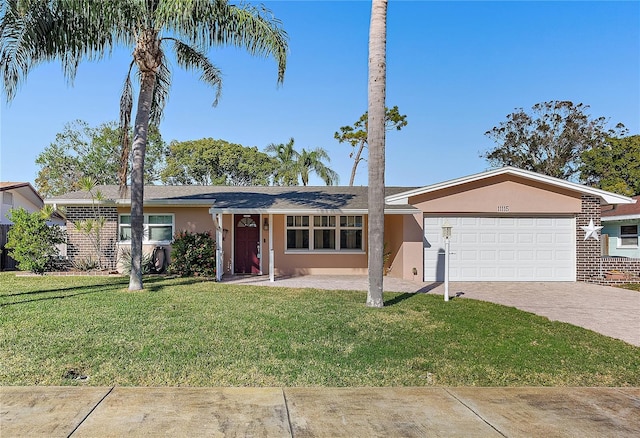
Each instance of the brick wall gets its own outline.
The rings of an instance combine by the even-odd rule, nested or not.
[[[620,257],[602,257],[602,266],[604,277],[600,281],[601,284],[613,285],[616,284],[640,283],[640,259]],[[616,271],[623,275],[616,275],[611,271]]]
[[[582,211],[576,216],[576,277],[578,281],[591,282],[598,282],[601,278],[601,270],[600,266],[601,256],[601,245],[600,241],[593,239],[584,240],[585,232],[582,227],[587,226],[592,219],[595,226],[601,226],[600,213],[601,215],[600,199],[594,196],[588,195],[582,195]]]
[[[97,256],[91,237],[79,231],[76,227],[77,222],[84,219],[96,217],[97,210],[90,206],[74,207],[70,206],[66,208],[68,241],[67,250],[67,255],[72,262],[91,257],[97,260]],[[116,268],[117,254],[118,215],[116,207],[100,207],[98,215],[106,218],[106,222],[101,234],[101,249],[103,254],[102,261],[103,267],[110,269]]]
[[[591,238],[584,241],[585,231],[580,227],[588,225],[592,218],[595,226],[601,226],[600,216],[601,211],[599,198],[588,195],[582,195],[582,211],[576,218],[576,258],[577,280],[590,283],[607,284],[640,283],[640,259],[602,256],[601,242]],[[611,278],[610,272],[615,270],[624,273],[620,278]]]

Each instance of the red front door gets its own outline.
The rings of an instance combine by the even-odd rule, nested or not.
[[[259,224],[259,215],[234,215],[235,226],[234,239],[235,248],[234,265],[235,273],[240,274],[260,274],[260,262],[258,257],[260,241]]]

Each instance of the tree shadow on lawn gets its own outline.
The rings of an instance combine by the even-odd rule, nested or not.
[[[61,292],[77,290],[99,287],[108,287],[112,286],[116,287],[126,283],[127,279],[122,279],[116,282],[94,285],[84,285],[65,287],[49,289],[40,289],[32,291],[26,292],[21,292],[2,295],[2,297],[16,297],[25,295],[29,295],[42,294],[54,292]]]
[[[441,283],[436,282],[426,286],[415,292],[411,292],[403,293],[389,300],[384,302],[384,307],[396,305],[403,301],[413,297],[420,294],[427,294],[438,287]],[[452,300],[459,297],[465,293],[459,291],[458,293],[452,294],[449,299]]]
[[[145,280],[144,283],[145,285],[144,290],[150,292],[158,292],[168,287],[188,285],[205,283],[220,284],[214,280],[201,277],[171,277],[167,278],[157,277],[152,277]],[[163,284],[163,281],[167,280],[172,279],[171,283],[167,283]]]
[[[403,301],[413,297],[417,294],[415,293],[403,293],[389,300],[384,302],[384,307],[388,307],[396,305]]]
[[[52,289],[39,290],[5,295],[0,298],[13,298],[26,295],[40,295],[57,293],[52,295],[10,302],[0,303],[0,308],[12,305],[22,304],[41,301],[68,298],[82,295],[119,290],[128,284],[129,278],[124,277],[117,281],[103,284],[85,285],[65,287]],[[157,292],[165,288],[167,285],[160,284],[169,278],[156,276],[144,279],[145,288],[142,290],[149,292]],[[207,280],[196,278],[186,278],[171,282],[170,286],[185,285],[205,282]],[[71,292],[79,291],[75,293]]]

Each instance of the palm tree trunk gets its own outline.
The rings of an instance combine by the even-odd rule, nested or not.
[[[368,118],[368,132],[369,160],[368,171],[369,179],[368,196],[369,200],[368,235],[368,269],[369,285],[366,304],[370,307],[383,307],[383,295],[384,211],[385,137],[386,60],[386,30],[387,0],[372,0],[372,7],[369,40]]]
[[[133,152],[131,178],[131,267],[129,290],[143,290],[142,275],[142,246],[144,235],[144,220],[143,209],[144,187],[144,165],[146,150],[148,127],[153,93],[156,79],[154,71],[144,71],[142,76],[134,129]]]

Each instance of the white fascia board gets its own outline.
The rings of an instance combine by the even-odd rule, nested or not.
[[[625,221],[628,220],[639,220],[640,218],[640,214],[629,214],[631,215],[610,216],[602,216],[601,218],[601,222]]]
[[[181,199],[151,199],[147,200],[144,200],[144,206],[157,206],[180,207],[201,207],[210,206],[213,200],[209,199],[197,200]],[[129,206],[131,203],[131,199],[120,199],[116,201],[116,204]]]
[[[110,200],[106,200],[100,201],[88,199],[45,199],[44,202],[46,205],[50,205],[63,207],[74,206],[90,206],[94,205],[98,206],[113,205],[118,204],[118,201]]]
[[[541,174],[512,167],[504,167],[455,179],[416,189],[390,196],[385,199],[386,203],[391,205],[404,204],[408,204],[409,197],[420,195],[468,183],[504,174],[509,174],[555,186],[599,197],[603,203],[610,204],[630,204],[636,202],[632,198],[603,190],[594,188]]]
[[[45,204],[64,206],[84,206],[99,205],[103,206],[107,205],[124,206],[131,206],[131,199],[111,199],[100,201],[88,199],[46,199]],[[144,206],[161,206],[184,207],[196,207],[211,206],[211,200],[196,200],[180,199],[176,200],[166,199],[148,199],[150,200],[144,200]]]

